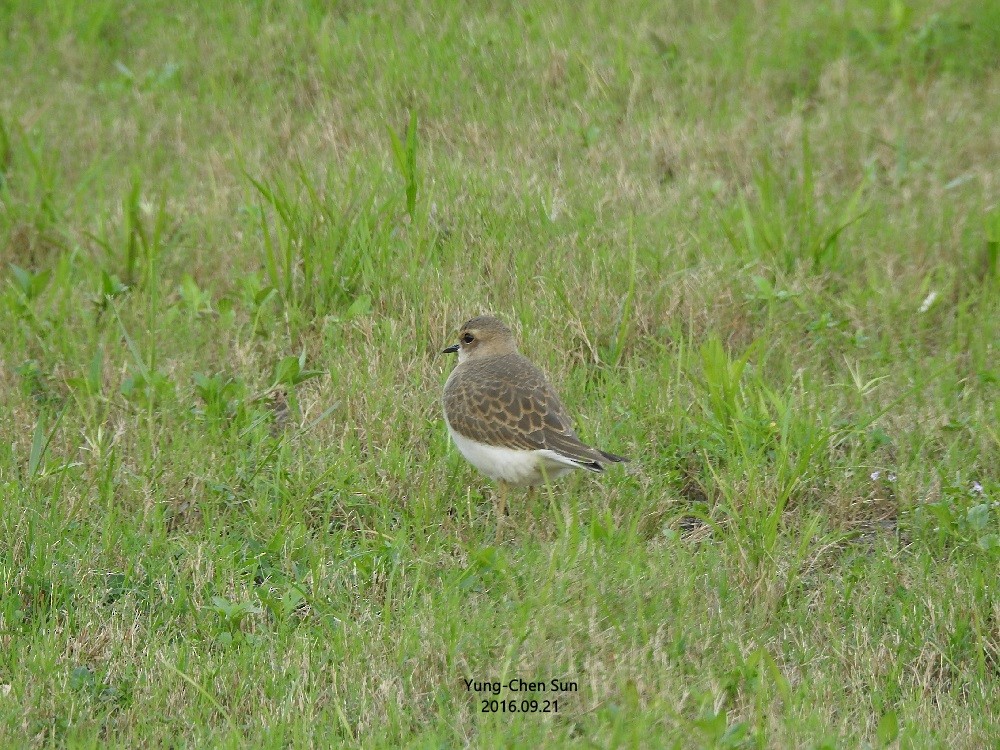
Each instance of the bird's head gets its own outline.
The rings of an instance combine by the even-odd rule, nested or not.
[[[471,359],[515,353],[517,348],[512,332],[503,322],[493,316],[478,316],[466,322],[457,333],[459,342],[444,349],[443,353],[458,353],[459,363]]]

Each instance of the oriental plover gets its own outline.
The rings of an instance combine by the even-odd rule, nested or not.
[[[505,510],[506,485],[535,486],[580,468],[597,473],[604,472],[606,464],[624,462],[625,458],[587,445],[579,439],[561,401],[542,371],[519,352],[511,330],[494,316],[479,316],[467,321],[458,332],[459,343],[445,348],[443,353],[458,353],[458,363],[446,382],[443,399],[444,413],[449,433],[461,454],[486,476],[499,482],[497,507],[498,529]]]

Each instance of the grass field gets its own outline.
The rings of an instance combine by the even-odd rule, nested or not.
[[[1000,744],[1000,359],[1000,4],[986,0],[616,3],[218,3],[13,0],[0,10],[0,747],[519,747],[988,748]],[[625,469],[571,477],[531,500],[515,494],[504,541],[494,543],[493,487],[448,444],[439,397],[453,360],[438,354],[464,320],[487,310],[504,318],[557,385],[584,439],[633,458]],[[546,683],[547,691],[513,691],[519,681]]]

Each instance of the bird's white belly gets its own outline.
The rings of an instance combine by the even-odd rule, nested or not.
[[[556,478],[579,466],[550,450],[528,450],[491,446],[468,438],[453,430],[449,423],[448,430],[456,446],[463,456],[478,469],[492,479],[520,485],[532,485]]]

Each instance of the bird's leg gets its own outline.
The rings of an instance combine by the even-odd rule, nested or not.
[[[494,499],[494,504],[496,516],[496,541],[499,542],[502,538],[502,527],[506,520],[506,503],[507,483],[499,479],[497,492]]]
[[[528,509],[533,522],[537,515],[534,505],[537,497],[538,489],[537,485],[529,485],[527,489],[527,501],[524,506]]]

